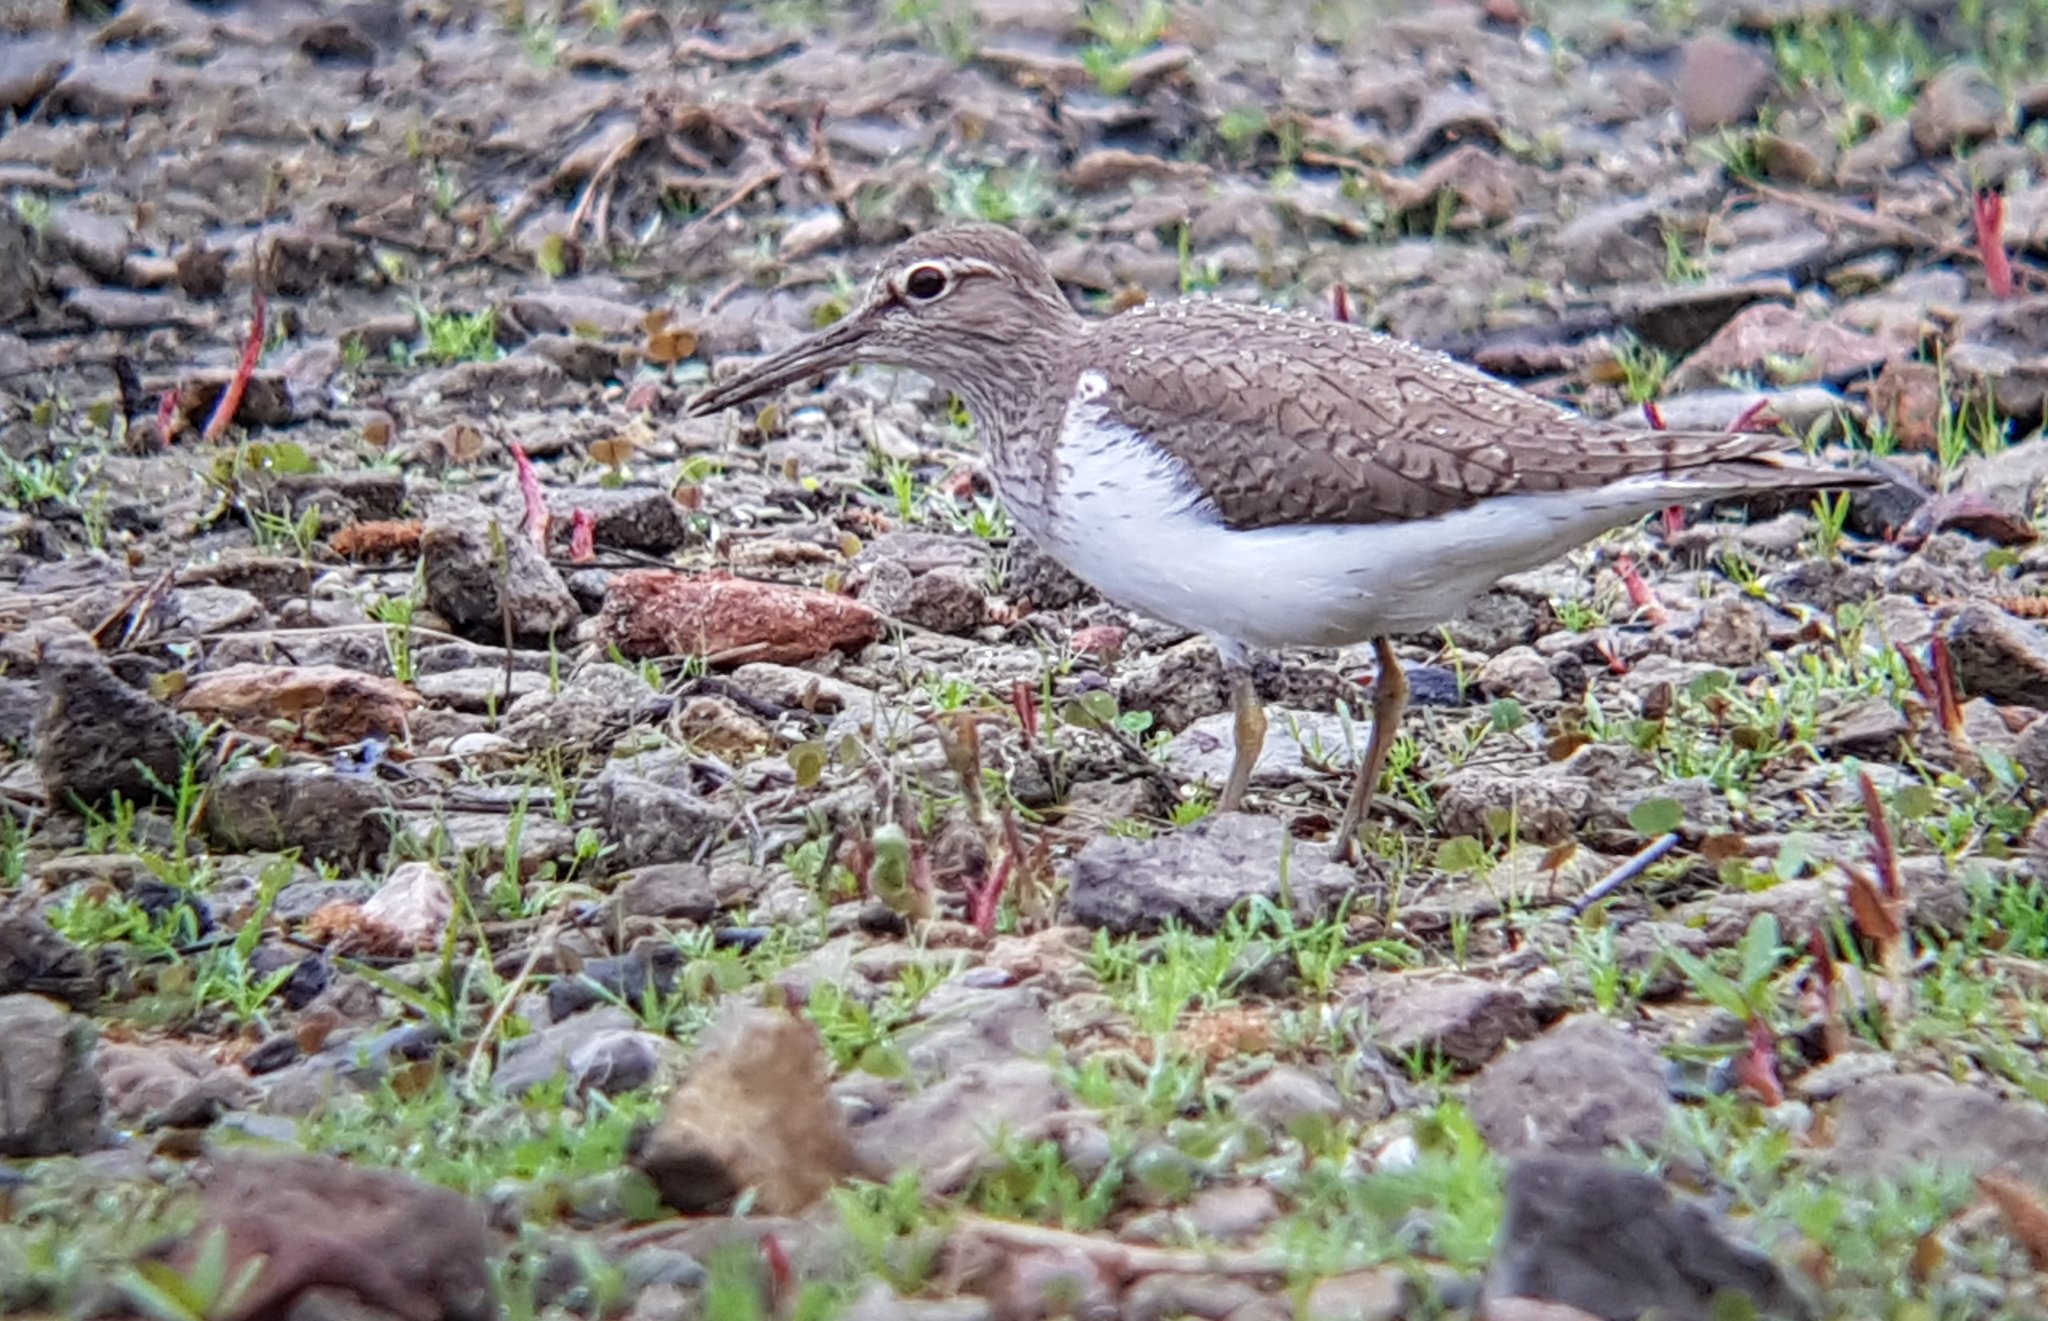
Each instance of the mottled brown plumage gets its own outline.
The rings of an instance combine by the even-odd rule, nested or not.
[[[1634,431],[1583,418],[1449,358],[1352,325],[1290,312],[1205,300],[1149,305],[1097,322],[1077,315],[1032,247],[1004,228],[972,226],[912,237],[887,258],[860,305],[845,320],[691,400],[688,412],[703,416],[843,365],[874,363],[915,368],[961,396],[975,418],[999,493],[1027,533],[1111,600],[1213,637],[1232,675],[1238,754],[1220,804],[1231,809],[1241,800],[1267,728],[1250,681],[1249,647],[1373,642],[1381,668],[1370,741],[1337,835],[1346,852],[1384,762],[1408,691],[1387,637],[1451,619],[1494,581],[1666,505],[1772,488],[1862,485],[1872,479],[1806,463],[1777,435]]]

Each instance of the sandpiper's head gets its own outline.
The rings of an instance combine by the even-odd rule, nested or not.
[[[848,365],[866,363],[912,368],[973,399],[992,375],[1015,377],[1021,357],[1044,354],[1072,337],[1080,322],[1035,250],[1013,231],[995,225],[970,225],[911,237],[890,253],[871,280],[858,306],[835,324],[689,401],[685,413],[699,417],[760,397],[802,379]]]

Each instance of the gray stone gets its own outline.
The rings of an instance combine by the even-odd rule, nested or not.
[[[1571,838],[1593,808],[1592,786],[1579,777],[1561,774],[1535,776],[1478,768],[1465,768],[1445,777],[1438,787],[1438,828],[1445,837],[1467,835],[1484,839],[1514,838],[1519,842],[1548,844]]]
[[[1558,701],[1564,696],[1563,685],[1545,658],[1531,646],[1513,646],[1495,655],[1481,667],[1476,677],[1480,690],[1490,697],[1501,698],[1506,697],[1526,701]]]
[[[572,1094],[600,1093],[618,1095],[647,1086],[680,1059],[681,1049],[670,1039],[644,1030],[630,1013],[613,1005],[570,1016],[564,1021],[508,1043],[502,1051],[491,1082],[505,1095],[516,1096],[566,1074]]]
[[[579,487],[548,491],[547,500],[554,519],[557,540],[566,543],[571,533],[573,515],[579,511],[590,514],[593,520],[596,545],[662,554],[675,550],[689,539],[688,513],[665,489],[654,487]]]
[[[970,1065],[1024,1057],[1035,1058],[1048,1054],[1056,1045],[1048,1012],[1049,997],[1043,989],[1032,986],[976,988],[955,980],[937,987],[920,1006],[921,1020],[895,1036],[913,1078],[928,1083],[951,1076]]]
[[[1291,1133],[1304,1122],[1339,1118],[1345,1109],[1343,1098],[1328,1080],[1296,1066],[1281,1064],[1270,1069],[1253,1084],[1237,1095],[1232,1104],[1232,1111],[1239,1118],[1275,1134]]]
[[[704,924],[715,919],[721,912],[746,906],[760,894],[770,878],[765,871],[742,864],[723,864],[713,868],[687,861],[647,865],[624,873],[615,880],[616,901],[621,915],[685,920]]]
[[[1998,135],[2009,118],[2005,97],[1995,81],[1978,65],[1966,60],[1946,65],[1927,82],[1908,117],[1913,143],[1925,156],[1946,154]]]
[[[1811,1312],[1772,1260],[1737,1240],[1721,1218],[1699,1203],[1678,1199],[1654,1176],[1624,1170],[1593,1157],[1546,1155],[1522,1158],[1509,1165],[1507,1207],[1484,1291],[1489,1298],[1524,1297],[1567,1304],[1609,1321],[1631,1321],[1652,1313],[1669,1321],[1707,1321],[1721,1314],[1715,1300],[1725,1293],[1745,1298],[1766,1317],[1806,1317]]]
[[[1875,1077],[1846,1088],[1832,1106],[1834,1141],[1826,1156],[1827,1167],[1840,1174],[1862,1174],[1881,1179],[1895,1179],[1917,1169],[1932,1167],[1973,1172],[2004,1171],[2036,1184],[2048,1181],[2048,1109],[2031,1103],[2004,1100],[1986,1091],[1925,1074]]]
[[[1761,610],[1748,601],[1734,596],[1718,596],[1704,604],[1694,632],[1682,649],[1683,658],[1691,661],[1738,668],[1758,663],[1769,653],[1770,642],[1767,622]]]
[[[341,775],[325,769],[251,767],[221,776],[214,783],[206,801],[204,825],[209,836],[223,847],[244,852],[283,852],[298,849],[304,858],[354,866],[381,859],[391,840],[391,819],[385,791],[376,779]]]
[[[1527,998],[1518,990],[1480,979],[1460,976],[1411,975],[1395,979],[1371,994],[1374,1007],[1373,1038],[1384,1053],[1396,1061],[1435,1055],[1462,1067],[1476,1068],[1489,1062],[1508,1040],[1533,1038],[1537,1030],[1535,1011]]]
[[[18,910],[0,916],[0,997],[27,992],[56,999],[74,1008],[89,1008],[97,998],[98,986],[88,954],[62,937],[39,916]]]
[[[1327,773],[1319,767],[1349,765],[1370,735],[1370,721],[1354,724],[1350,740],[1343,719],[1333,714],[1268,706],[1266,736],[1249,782],[1255,787],[1283,788]],[[1221,789],[1228,777],[1235,753],[1234,716],[1227,710],[1196,719],[1177,734],[1164,751],[1165,768],[1176,778]]]
[[[1467,1102],[1476,1125],[1498,1153],[1513,1155],[1543,1150],[1582,1154],[1633,1143],[1652,1150],[1664,1135],[1672,1111],[1658,1051],[1596,1015],[1574,1017],[1486,1066],[1469,1087]]]
[[[978,572],[948,564],[914,576],[897,561],[883,561],[872,570],[860,598],[885,615],[922,629],[964,637],[980,627],[986,615],[986,595]]]
[[[515,668],[509,675],[510,682],[508,695],[506,670],[500,665],[470,667],[416,675],[413,686],[424,700],[434,706],[472,713],[506,712],[521,698],[550,692],[550,681],[547,673]]]
[[[1005,1129],[1014,1132],[1035,1128],[1049,1116],[1067,1108],[1068,1100],[1051,1066],[1033,1060],[1010,1060],[972,1065],[856,1124],[852,1134],[858,1167],[865,1176],[886,1183],[908,1168],[926,1175],[958,1171],[962,1165],[987,1152]]]
[[[1674,97],[1687,133],[1696,135],[1750,120],[1778,83],[1773,59],[1756,45],[1715,32],[1693,37],[1681,48],[1673,82]]]
[[[159,787],[177,784],[184,756],[185,721],[118,678],[96,651],[74,643],[44,653],[39,676],[44,704],[36,735],[36,763],[50,802],[55,806],[103,808],[116,793],[132,803],[150,803],[161,797]]]
[[[522,531],[519,516],[494,513],[471,500],[447,496],[433,502],[422,532],[421,551],[427,603],[458,632],[479,642],[503,642],[508,623],[515,638],[541,640],[562,633],[581,619],[581,611],[558,573]]]
[[[0,995],[0,1158],[31,1158],[87,1152],[100,1145],[103,1098],[92,1060],[96,1038],[91,1021],[73,1015],[65,1007],[36,994]]]
[[[1147,840],[1102,836],[1089,841],[1074,860],[1066,907],[1072,921],[1122,934],[1156,931],[1172,920],[1201,931],[1218,930],[1234,906],[1256,895],[1289,906],[1302,921],[1315,921],[1331,912],[1360,885],[1352,870],[1331,860],[1326,847],[1297,843],[1276,819],[1233,813],[1215,815],[1187,829]]]
[[[1983,696],[2002,702],[2048,709],[2048,636],[2039,625],[2014,618],[1993,607],[1973,604],[1962,608],[1948,624],[1947,636],[1959,685],[1966,696]]]
[[[605,840],[615,848],[610,857],[613,865],[635,868],[664,863],[694,862],[721,838],[732,823],[729,811],[717,808],[691,791],[634,774],[613,762],[593,782]]]

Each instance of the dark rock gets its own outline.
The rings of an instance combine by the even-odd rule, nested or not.
[[[574,1096],[596,1092],[615,1096],[650,1085],[678,1049],[672,1041],[645,1030],[625,1009],[609,1006],[587,1013],[581,1013],[509,1043],[502,1050],[492,1078],[494,1088],[507,1095],[519,1096],[564,1074]]]
[[[1770,1258],[1735,1239],[1720,1218],[1700,1204],[1675,1198],[1659,1179],[1582,1156],[1548,1155],[1523,1158],[1509,1165],[1507,1206],[1485,1291],[1489,1298],[1534,1298],[1567,1304],[1609,1321],[1633,1321],[1650,1314],[1673,1321],[1707,1321],[1722,1314],[1722,1295],[1736,1295],[1770,1317],[1806,1317],[1811,1311]]]
[[[715,868],[688,862],[654,864],[637,868],[616,878],[615,898],[620,915],[684,920],[707,924],[725,910],[746,906],[756,898],[769,879],[763,871],[746,865],[722,865]]]
[[[1034,609],[1050,611],[1064,610],[1094,598],[1093,589],[1061,565],[1034,542],[1023,538],[1013,549],[1004,585],[1006,591],[1015,602],[1029,602]]]
[[[422,531],[421,552],[428,605],[460,633],[476,641],[502,643],[508,626],[516,639],[540,641],[563,632],[581,619],[581,611],[556,570],[524,534],[517,516],[499,516],[472,501],[444,498],[434,503]]]
[[[1790,301],[1793,291],[1789,283],[1760,280],[1731,284],[1661,289],[1630,304],[1622,317],[1622,325],[1644,342],[1672,354],[1687,354],[1700,346],[1740,311],[1758,301]]]
[[[1325,849],[1296,843],[1277,819],[1234,813],[1217,815],[1163,838],[1135,839],[1106,836],[1090,840],[1073,861],[1067,908],[1071,921],[1121,934],[1156,931],[1172,920],[1202,932],[1218,930],[1234,907],[1255,896],[1290,905],[1301,921],[1319,920],[1360,886],[1354,872],[1330,860]]]
[[[389,1171],[364,1168],[334,1157],[232,1151],[215,1157],[202,1178],[199,1224],[168,1253],[172,1268],[189,1277],[220,1229],[228,1245],[226,1279],[235,1279],[265,1257],[240,1305],[248,1317],[281,1317],[310,1311],[294,1300],[316,1300],[331,1290],[352,1295],[367,1312],[433,1321],[470,1321],[493,1314],[488,1225],[480,1208],[462,1195]]]
[[[97,998],[98,987],[88,955],[58,934],[41,918],[19,910],[0,915],[0,997],[26,993],[49,997],[79,1009],[89,1008]]]
[[[596,545],[663,554],[683,546],[689,538],[688,512],[664,489],[651,487],[581,487],[549,490],[547,498],[556,529],[556,540],[566,543],[571,534],[573,517],[578,510],[590,514],[593,520]]]
[[[589,1007],[607,1001],[622,1001],[629,1006],[639,1008],[649,994],[665,995],[673,991],[683,963],[682,951],[667,942],[653,939],[641,942],[624,954],[587,960],[575,974],[559,975],[550,986],[547,1000],[550,1019],[558,1023]]]
[[[406,501],[405,475],[400,471],[365,471],[288,474],[275,478],[270,489],[286,503],[295,518],[314,508],[333,512],[337,523],[396,520],[402,516]]]
[[[896,561],[877,565],[861,598],[882,613],[913,626],[962,637],[980,627],[986,615],[986,596],[977,573],[957,566],[942,566],[913,577]]]
[[[386,793],[376,780],[315,769],[255,767],[232,772],[217,779],[207,800],[205,822],[208,833],[225,848],[248,852],[284,852],[298,848],[305,858],[353,866],[380,860],[391,842],[392,825]]]
[[[2048,707],[2048,637],[2039,625],[2017,619],[1993,607],[1972,604],[1959,611],[1947,626],[1947,637],[1959,685],[1966,696],[1984,696],[2000,702],[2041,708]]]
[[[1652,1047],[1596,1015],[1572,1018],[1487,1065],[1469,1086],[1467,1102],[1474,1121],[1495,1151],[1509,1156],[1544,1150],[1581,1155],[1630,1144],[1653,1150],[1664,1136],[1673,1108],[1667,1093],[1661,1056]]]
[[[38,994],[0,995],[0,1158],[33,1158],[86,1152],[100,1146],[103,1097],[92,1062],[96,1036],[91,1023]]]
[[[1485,1065],[1510,1040],[1528,1039],[1537,1033],[1537,1018],[1529,999],[1515,989],[1474,977],[1403,977],[1375,991],[1374,1040],[1383,1052],[1395,1061],[1436,1056],[1467,1069]]]
[[[51,804],[102,809],[116,793],[131,803],[154,802],[162,796],[159,787],[177,785],[185,753],[186,723],[147,696],[121,681],[98,652],[74,644],[45,653],[38,673],[45,704],[37,729],[36,763]]]

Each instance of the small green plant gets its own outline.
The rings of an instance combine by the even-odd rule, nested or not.
[[[369,604],[368,612],[372,618],[384,625],[387,655],[395,678],[404,683],[412,683],[417,675],[417,647],[413,624],[421,602],[419,595],[408,595],[403,597],[374,597]]]
[[[497,312],[494,306],[467,313],[451,310],[434,312],[415,299],[412,309],[420,327],[420,339],[414,354],[421,360],[440,365],[474,361],[480,362],[495,361],[504,355],[497,339]]]
[[[1051,181],[1036,160],[1014,168],[973,167],[947,171],[939,201],[942,210],[956,219],[1011,225],[1048,214],[1055,196]]]
[[[131,1301],[158,1321],[218,1321],[234,1315],[265,1266],[264,1258],[245,1259],[231,1276],[229,1269],[229,1244],[226,1228],[216,1225],[209,1229],[190,1271],[184,1274],[164,1261],[146,1260],[123,1271],[118,1282]]]
[[[1639,405],[1655,400],[1661,395],[1666,380],[1674,364],[1670,354],[1631,336],[1623,339],[1616,345],[1615,360],[1622,373],[1622,393],[1629,403]]]

